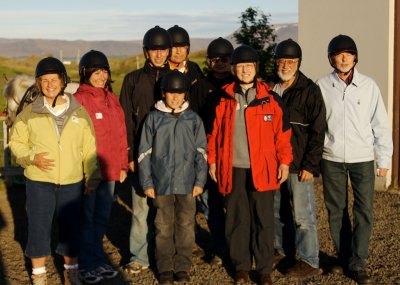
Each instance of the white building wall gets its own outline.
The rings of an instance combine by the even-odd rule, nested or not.
[[[379,84],[387,109],[392,111],[393,77],[393,54],[394,0],[299,0],[299,43],[303,50],[302,71],[311,78],[315,80],[332,71],[327,58],[327,47],[330,40],[339,33],[351,36],[356,42],[359,53],[359,62],[357,66],[360,72],[373,78]]]
[[[299,0],[299,42],[303,52],[302,71],[314,81],[333,70],[329,63],[327,55],[327,48],[331,39],[338,34],[350,35],[356,43],[358,49],[359,61],[357,68],[360,72],[373,78],[380,88],[389,115],[390,125],[393,121],[393,82],[394,60],[394,4],[396,0]],[[390,172],[385,179],[377,179],[376,184],[377,189],[387,188],[390,183]]]

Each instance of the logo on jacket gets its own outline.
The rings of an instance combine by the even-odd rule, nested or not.
[[[271,122],[272,120],[272,115],[270,114],[266,115],[264,115],[264,121],[267,122]]]
[[[95,113],[96,120],[97,119],[103,119],[103,117],[102,113]]]

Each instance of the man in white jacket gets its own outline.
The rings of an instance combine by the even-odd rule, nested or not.
[[[372,284],[373,281],[366,269],[366,260],[368,256],[368,246],[372,228],[373,216],[373,201],[375,177],[374,168],[374,159],[377,166],[377,176],[384,177],[390,167],[393,148],[391,133],[388,118],[379,88],[373,79],[359,73],[355,67],[358,60],[358,53],[356,45],[351,37],[344,35],[338,35],[331,40],[328,47],[328,56],[330,64],[334,68],[333,72],[317,81],[325,101],[327,125],[321,167],[325,205],[328,211],[331,234],[339,257],[340,265],[333,268],[333,272],[337,272],[343,268],[348,269],[348,274],[359,284]],[[354,196],[353,209],[353,227],[350,221],[348,205],[348,178],[349,176]]]

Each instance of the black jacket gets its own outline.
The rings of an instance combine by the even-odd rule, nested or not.
[[[129,148],[128,157],[129,162],[137,160],[139,143],[142,125],[147,114],[153,109],[155,102],[161,99],[160,82],[160,78],[170,71],[169,65],[167,64],[161,68],[156,68],[150,64],[149,60],[146,60],[144,67],[129,73],[125,77],[122,86],[119,100],[125,114],[125,119],[127,131],[128,145]]]
[[[299,71],[298,76],[293,84],[283,92],[282,100],[285,106],[292,129],[291,143],[293,151],[293,161],[290,167],[290,173],[297,173],[301,170],[306,170],[310,172],[315,176],[318,176],[320,172],[319,164],[321,159],[323,150],[326,126],[326,111],[322,95],[320,89],[312,80],[307,78],[304,74]]]
[[[195,83],[192,87],[190,91],[189,97],[189,101],[191,109],[198,113],[202,119],[204,123],[207,135],[210,132],[214,116],[214,110],[220,99],[222,91],[218,92],[224,86],[234,81],[234,77],[230,74],[226,77],[222,79],[215,78],[211,74],[206,77]]]

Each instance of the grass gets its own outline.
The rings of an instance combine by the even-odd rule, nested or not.
[[[0,57],[0,74],[3,78],[0,81],[0,86],[1,94],[3,94],[4,87],[6,83],[6,78],[10,79],[17,74],[23,74],[34,75],[36,65],[40,60],[42,58],[49,55],[42,56],[32,56],[22,59],[17,59]],[[131,71],[137,69],[137,66],[142,67],[144,63],[144,58],[143,54],[138,54],[138,55],[126,58],[116,58],[110,57],[109,59],[110,67],[112,72],[113,86],[113,91],[119,96],[124,76]],[[190,60],[196,62],[202,70],[206,67],[205,58],[206,50],[195,52],[190,54]],[[67,72],[72,81],[79,82],[78,67],[76,63],[71,63],[70,65],[66,65]],[[0,112],[6,109],[6,102],[3,96],[0,96]],[[0,151],[0,166],[4,166],[4,155],[3,151]],[[2,121],[0,121],[0,140],[3,140],[3,134]]]

